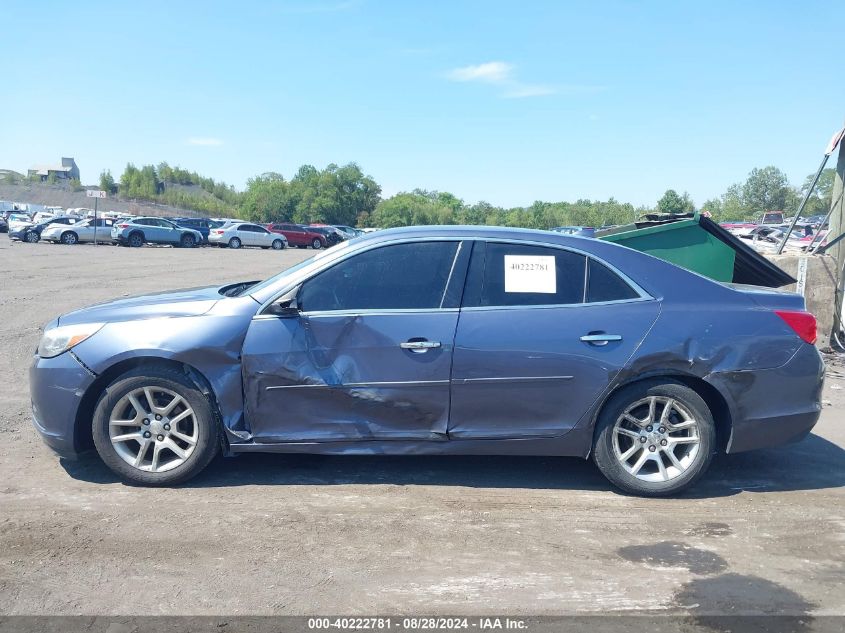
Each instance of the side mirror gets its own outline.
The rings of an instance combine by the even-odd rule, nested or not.
[[[271,304],[264,313],[269,314],[284,318],[289,318],[299,316],[299,310],[297,298],[300,287],[297,286],[286,293]]]

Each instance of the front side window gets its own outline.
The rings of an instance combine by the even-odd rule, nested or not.
[[[351,310],[431,309],[443,307],[444,298],[459,242],[437,242],[433,241],[390,245],[369,250],[342,261],[305,282],[299,295],[299,308],[305,312]]]

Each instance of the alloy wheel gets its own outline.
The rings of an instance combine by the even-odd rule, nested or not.
[[[140,470],[148,472],[162,472],[174,469],[183,464],[193,453],[199,438],[199,426],[195,413],[185,398],[174,391],[156,386],[136,388],[121,398],[112,409],[109,419],[109,438],[116,453],[127,463]]]
[[[233,249],[237,249],[241,247],[241,242],[239,238],[235,237],[234,237],[230,239],[229,243],[229,247]]]
[[[700,450],[701,438],[699,424],[686,406],[676,399],[662,396],[650,396],[636,401],[627,407],[617,418],[612,431],[613,452],[619,462],[628,473],[640,480],[648,482],[665,482],[680,476],[695,463]]]
[[[62,235],[61,240],[64,244],[69,245],[73,245],[77,243],[78,239],[76,234],[71,232],[67,232]]]
[[[29,243],[36,243],[39,241],[39,237],[37,233],[33,231],[30,231],[26,233],[25,237],[25,241]]]
[[[315,249],[320,249],[322,245],[322,241],[317,238],[314,238],[312,242],[312,248]]]

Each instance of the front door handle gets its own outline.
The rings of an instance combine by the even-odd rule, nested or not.
[[[400,348],[409,350],[414,353],[424,353],[431,349],[442,347],[440,341],[432,341],[415,339],[417,340],[410,340],[406,342],[400,343]]]
[[[579,337],[581,341],[597,346],[607,345],[608,342],[615,341],[622,341],[622,336],[617,334],[595,333],[590,333],[590,334]]]

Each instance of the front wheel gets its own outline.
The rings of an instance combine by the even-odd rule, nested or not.
[[[593,459],[600,470],[611,483],[625,492],[647,497],[666,496],[675,494],[691,486],[705,473],[711,462],[716,443],[715,424],[710,410],[699,394],[685,385],[672,380],[652,380],[633,384],[614,395],[601,412],[596,430]]]
[[[191,248],[195,246],[196,241],[193,235],[189,234],[184,234],[181,238],[180,243],[181,247],[186,248]]]
[[[314,238],[311,244],[313,249],[320,249],[322,246],[322,242],[318,238]]]
[[[106,388],[95,409],[92,426],[93,439],[98,453],[106,465],[126,482],[147,485],[171,485],[185,481],[202,471],[220,450],[219,427],[208,399],[184,373],[173,369],[160,367],[140,367],[119,377]]]
[[[228,245],[230,248],[234,249],[238,249],[240,248],[242,244],[240,239],[236,237],[234,237],[229,240]]]
[[[74,245],[78,243],[78,238],[77,234],[71,231],[67,231],[61,235],[61,242],[66,245]]]
[[[281,250],[284,248],[284,244],[282,240],[275,239],[272,243],[272,248],[275,250]]]
[[[39,241],[40,237],[37,232],[33,231],[27,231],[23,239],[28,243],[36,243]]]

